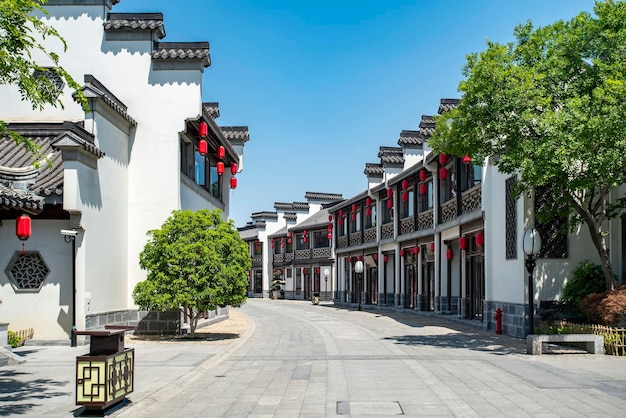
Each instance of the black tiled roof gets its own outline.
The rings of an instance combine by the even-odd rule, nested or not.
[[[294,212],[285,212],[284,217],[284,219],[289,220],[296,221],[297,219],[297,214]]]
[[[120,100],[92,75],[86,74],[84,77],[85,84],[82,89],[86,93],[88,89],[94,94],[101,98],[105,103],[129,122],[135,127],[137,123],[127,112],[127,106],[123,104]]]
[[[440,102],[440,105],[438,111],[439,114],[443,114],[442,113],[453,109],[456,108],[459,102],[459,99],[442,98]]]
[[[252,214],[251,217],[253,219],[278,219],[278,214],[275,212],[264,211],[262,212],[257,212]]]
[[[106,22],[104,22],[104,27],[105,31],[155,31],[160,40],[166,36],[162,13],[109,13]]]
[[[419,135],[419,131],[411,130],[402,130],[397,144],[401,146],[406,144],[415,145],[423,145],[423,139]]]
[[[220,129],[226,139],[232,142],[247,142],[249,139],[249,132],[247,126],[221,126]]]
[[[204,112],[210,116],[214,119],[216,119],[220,116],[219,103],[217,102],[206,102],[202,104]]]
[[[210,59],[209,42],[159,42],[156,46],[151,55],[153,60],[202,60],[205,68],[211,65]]]
[[[404,154],[402,148],[396,147],[380,147],[379,150],[378,156],[383,164],[404,164]]]
[[[274,207],[275,209],[280,210],[293,210],[293,204],[291,203],[279,202],[275,202]]]
[[[308,210],[310,207],[308,202],[293,202],[293,208],[297,210],[297,209],[304,210]]]
[[[365,166],[364,174],[369,175],[383,175],[384,173],[384,169],[381,163],[366,163],[366,168]]]
[[[334,201],[343,200],[343,196],[340,194],[329,193],[317,192],[306,192],[305,195],[305,199],[310,200],[318,200],[327,201],[329,202]]]
[[[427,139],[431,136],[434,131],[435,127],[435,121],[433,116],[427,115],[423,115],[420,122],[419,127],[420,137],[423,139]]]

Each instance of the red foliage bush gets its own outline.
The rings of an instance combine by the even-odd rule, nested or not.
[[[580,308],[591,322],[599,324],[615,326],[622,320],[626,319],[626,284],[622,284],[617,289],[600,293],[593,293],[583,298],[580,304]]]

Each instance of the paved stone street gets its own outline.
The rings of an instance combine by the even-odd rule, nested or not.
[[[482,417],[621,417],[626,416],[626,359],[613,356],[565,353],[528,356],[523,341],[487,332],[436,316],[387,312],[358,311],[294,301],[250,300],[241,310],[248,316],[249,326],[239,339],[229,339],[230,344],[129,342],[136,350],[135,390],[125,405],[106,412],[113,417],[262,417],[385,416],[390,415],[450,417],[455,416]],[[74,404],[74,355],[85,353],[85,348],[53,347],[22,347],[30,351],[25,364],[0,368],[0,416],[69,416],[81,411]],[[12,396],[8,387],[19,392]]]

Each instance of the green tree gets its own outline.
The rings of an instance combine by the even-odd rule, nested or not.
[[[147,232],[150,238],[140,255],[140,266],[148,272],[146,280],[137,284],[133,292],[134,302],[143,309],[164,311],[169,310],[178,310],[190,317],[190,334],[194,336],[200,314],[205,311],[228,306],[239,307],[246,301],[247,273],[251,266],[251,260],[247,246],[241,238],[232,221],[227,222],[222,219],[220,210],[211,210],[204,209],[197,211],[174,211],[160,229]]]
[[[486,51],[469,55],[463,71],[464,79],[459,85],[462,96],[456,109],[436,117],[436,129],[429,142],[436,152],[445,152],[460,156],[468,154],[478,161],[489,161],[497,166],[500,172],[518,175],[518,192],[531,195],[536,188],[550,186],[556,201],[554,207],[536,215],[546,220],[553,216],[565,216],[571,229],[583,222],[587,225],[594,245],[600,258],[607,289],[614,289],[615,283],[607,248],[606,220],[620,215],[624,211],[626,200],[623,195],[615,197],[615,190],[626,182],[626,61],[626,4],[621,1],[608,0],[594,4],[595,17],[585,12],[568,21],[558,21],[545,27],[535,28],[530,22],[516,26],[514,33],[516,40],[505,45],[488,41]]]
[[[47,25],[35,16],[33,12],[39,12],[47,16],[47,12],[42,6],[48,0],[0,0],[0,85],[17,85],[23,100],[31,102],[33,109],[42,110],[46,104],[63,107],[58,90],[53,81],[45,75],[47,71],[54,71],[65,83],[76,91],[76,98],[87,109],[87,102],[79,86],[71,76],[60,64],[60,54],[46,48],[43,43],[47,39],[55,39],[59,41],[64,53],[67,49],[67,43],[54,28]],[[38,152],[38,147],[33,142],[8,129],[6,122],[0,119],[0,141],[12,140],[19,144],[23,143],[31,152]],[[32,56],[36,53],[43,53],[53,63],[52,67],[42,68]]]

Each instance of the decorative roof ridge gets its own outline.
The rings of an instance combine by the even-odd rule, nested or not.
[[[310,200],[317,200],[332,201],[343,200],[343,198],[342,194],[331,193],[317,192],[306,192],[305,195],[305,199]]]
[[[107,19],[103,25],[105,31],[155,31],[159,39],[165,38],[166,34],[163,17],[163,13],[107,13]]]
[[[219,103],[217,102],[203,102],[202,105],[204,112],[213,118],[213,119],[217,119],[220,115]]]
[[[249,141],[249,133],[248,126],[220,126],[220,130],[221,130],[225,138],[229,140],[229,141],[238,140],[245,142]]]
[[[157,42],[154,49],[151,54],[152,59],[165,60],[197,60],[202,61],[204,67],[211,66],[209,42],[203,41],[205,42]]]
[[[252,214],[251,217],[252,219],[261,218],[269,218],[276,219],[278,218],[278,214],[277,212],[263,211],[261,212],[257,212]]]
[[[460,99],[456,98],[442,98],[440,101],[439,109],[438,110],[438,114],[441,114],[447,111],[454,109],[458,106]]]

